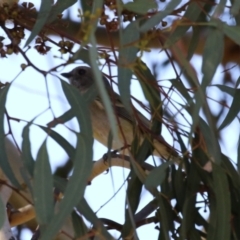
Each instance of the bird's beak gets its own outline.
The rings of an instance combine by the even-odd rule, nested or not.
[[[61,73],[62,76],[69,79],[72,75],[71,72],[67,72],[69,73]]]

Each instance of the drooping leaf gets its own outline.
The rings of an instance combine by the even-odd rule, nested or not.
[[[223,240],[228,239],[230,239],[231,217],[231,206],[228,181],[225,171],[219,166],[215,164],[213,164],[213,172],[214,190],[216,201],[216,214],[217,226],[216,237],[215,239]]]
[[[44,26],[47,21],[51,11],[52,1],[50,0],[42,0],[41,3],[40,9],[38,15],[36,22],[32,30],[30,35],[25,44],[25,47],[29,45],[33,39],[37,36]]]
[[[64,197],[59,205],[59,210],[54,216],[51,220],[46,229],[41,235],[40,239],[52,239],[56,234],[61,227],[67,217],[69,216],[73,209],[78,203],[83,196],[87,183],[87,178],[89,177],[92,167],[92,137],[86,137],[86,135],[82,133],[79,134],[77,134],[77,143],[75,157],[73,161],[74,163],[73,169],[73,173],[68,183],[64,192]]]
[[[45,225],[49,223],[52,218],[54,213],[53,196],[53,180],[51,170],[51,166],[50,166],[48,153],[47,151],[46,140],[45,140],[40,148],[38,152],[34,170],[33,189],[33,195],[36,214],[37,220],[39,224],[44,226]]]
[[[155,25],[160,24],[160,23],[163,19],[164,18],[172,12],[181,2],[180,0],[174,0],[170,1],[164,10],[157,13],[140,26],[140,30],[141,32],[145,32],[149,30],[155,26]]]
[[[87,235],[88,230],[85,223],[84,222],[81,216],[79,215],[74,211],[73,211],[71,215],[73,227],[74,229],[75,238],[79,238],[85,235],[86,233]]]
[[[55,20],[57,16],[63,12],[65,10],[77,2],[77,0],[67,0],[69,1],[63,0],[58,0],[55,5],[51,8],[51,11],[47,20],[47,23],[50,23]]]
[[[240,26],[230,26],[226,24],[223,24],[223,32],[231,39],[237,44],[240,45]]]
[[[22,142],[22,160],[24,164],[24,165],[28,171],[28,173],[31,175],[29,176],[33,176],[35,162],[32,156],[31,149],[31,143],[29,134],[30,130],[29,129],[32,123],[33,122],[29,122],[24,128],[22,134],[23,141]]]
[[[120,37],[120,42],[121,46],[119,52],[118,78],[118,86],[120,94],[121,99],[124,106],[128,111],[130,113],[132,113],[130,97],[131,96],[130,91],[130,83],[132,75],[132,73],[131,69],[126,66],[132,66],[135,62],[137,57],[136,55],[138,51],[138,48],[133,44],[134,42],[139,40],[139,26],[137,21],[135,21],[131,23],[121,32]]]
[[[65,112],[65,113],[53,120],[47,124],[47,126],[52,128],[56,126],[61,123],[62,124],[71,120],[75,116],[73,111],[74,110],[70,109],[69,110]]]
[[[223,129],[224,128],[228,125],[236,118],[240,111],[240,103],[239,105],[240,97],[240,89],[236,89],[235,94],[234,94],[232,103],[225,118],[219,128],[219,130]]]
[[[68,155],[70,159],[73,159],[74,157],[75,151],[73,146],[63,137],[58,133],[55,131],[51,129],[50,129],[42,126],[38,126],[43,130],[63,148]]]
[[[10,165],[8,157],[6,152],[5,143],[4,121],[5,112],[6,100],[9,89],[11,85],[9,85],[0,90],[0,166],[5,175],[6,175],[12,184],[18,187],[20,187],[20,185],[17,180],[13,171]]]
[[[146,0],[135,0],[132,2],[128,2],[124,5],[124,9],[125,8],[130,11],[141,14],[143,14],[147,13],[150,9],[154,9],[157,8],[157,5],[155,1],[153,0],[148,0],[147,4],[146,5]]]
[[[192,3],[191,1],[187,8],[183,17],[184,20],[183,21],[191,22],[195,22],[198,18],[205,4],[206,3],[202,2],[197,3],[193,1]],[[188,25],[184,26],[185,25],[181,26],[181,25],[177,27],[176,28],[170,36],[169,36],[164,44],[164,48],[168,48],[182,37],[188,30],[191,26],[191,24]],[[193,34],[193,38],[195,36],[194,32]]]
[[[223,32],[220,29],[216,28],[210,30],[208,35],[204,49],[203,55],[202,68],[203,77],[201,85],[203,89],[203,92],[205,92],[205,88],[210,84],[212,80],[217,68],[221,62],[223,56],[224,44]],[[219,26],[220,25],[222,23],[218,22]]]
[[[61,14],[64,10],[73,5],[78,0],[67,0],[69,1],[62,0],[58,0],[56,4],[53,7],[52,4],[53,2],[50,0],[42,0],[40,8],[36,22],[32,31],[31,32],[31,33],[25,44],[25,47],[29,45],[34,38],[38,35],[43,28],[46,23],[50,23],[54,20],[56,19],[57,15]]]
[[[116,139],[118,138],[117,123],[112,106],[110,98],[106,91],[105,86],[102,80],[102,75],[100,72],[94,59],[98,58],[97,57],[97,52],[96,48],[97,47],[92,47],[89,51],[89,53],[91,57],[91,65],[93,72],[94,77],[96,81],[98,89],[99,92],[105,108],[109,121],[111,129],[114,139]],[[95,43],[95,45],[93,46],[97,46],[96,45],[95,37],[91,36],[92,43]]]
[[[67,99],[71,106],[73,112],[74,112],[79,124],[80,124],[82,134],[86,135],[87,136],[92,136],[92,131],[90,115],[88,110],[88,106],[83,96],[79,93],[78,89],[70,85],[64,81],[61,81],[62,87],[65,95]]]
[[[5,221],[6,215],[6,207],[3,202],[1,197],[0,200],[0,228],[1,230]]]
[[[77,143],[76,150],[73,161],[74,162],[73,169],[73,173],[68,183],[64,193],[65,194],[63,200],[60,202],[59,207],[60,211],[55,214],[51,221],[41,235],[41,240],[46,239],[51,239],[55,236],[57,232],[61,227],[65,220],[70,214],[82,197],[87,184],[87,180],[90,174],[92,167],[92,146],[93,142],[92,133],[92,129],[90,115],[87,104],[83,95],[81,95],[77,89],[63,81],[61,81],[63,90],[68,101],[75,114],[81,129],[81,133],[77,133]]]
[[[215,87],[218,87],[221,91],[225,92],[233,97],[234,97],[236,91],[238,91],[238,95],[240,92],[238,89],[236,89],[225,85],[217,84],[215,84],[210,86],[213,87],[211,86]]]
[[[157,167],[153,170],[150,172],[145,181],[145,184],[146,188],[155,188],[162,184],[166,176],[166,170],[169,166],[172,163],[170,162],[166,162]]]
[[[91,222],[94,227],[99,230],[100,235],[101,233],[102,239],[110,240],[113,240],[113,238],[110,234],[106,229],[103,224],[97,217],[93,210],[92,210],[87,202],[84,198],[82,198],[76,207],[77,210],[90,222]]]

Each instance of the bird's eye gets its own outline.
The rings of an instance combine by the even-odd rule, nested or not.
[[[86,70],[81,68],[81,69],[78,70],[78,74],[80,75],[84,75],[86,72]]]

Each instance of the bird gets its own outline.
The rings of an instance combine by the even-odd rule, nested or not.
[[[116,150],[122,148],[127,145],[131,145],[132,141],[133,141],[135,132],[134,132],[136,120],[124,107],[121,101],[120,97],[111,87],[109,82],[106,77],[102,73],[102,79],[108,94],[112,103],[112,106],[116,115],[118,125],[117,128],[120,141],[113,138],[112,145],[112,149]],[[97,94],[96,98],[91,102],[89,107],[94,139],[98,140],[101,143],[106,146],[108,145],[109,133],[111,129],[107,115],[99,94]],[[89,90],[91,86],[96,83],[94,77],[94,75],[91,68],[86,66],[78,66],[69,72],[61,73],[61,75],[69,80],[70,84],[77,88],[80,94],[82,94]],[[178,154],[173,147],[166,142],[162,136],[159,136],[158,139],[153,139],[154,152],[152,153],[156,156],[159,156],[167,160],[171,160],[175,159],[174,162],[178,158]],[[135,108],[134,110],[138,115],[138,120],[140,120],[143,125],[149,129],[151,125],[151,121],[150,121],[137,110]],[[137,132],[141,134],[141,140],[142,142],[145,136],[140,130],[139,132]]]

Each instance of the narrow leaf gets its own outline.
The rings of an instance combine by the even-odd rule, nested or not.
[[[34,170],[33,190],[35,210],[38,222],[40,225],[44,225],[48,224],[52,217],[54,212],[53,203],[53,182],[50,164],[49,161],[48,153],[47,151],[46,140],[45,140],[40,148],[38,152]]]
[[[0,227],[1,231],[3,231],[2,227],[3,227],[5,221],[6,215],[6,207],[4,203],[3,202],[2,198],[0,196]]]
[[[88,230],[81,216],[79,215],[74,211],[73,211],[71,215],[72,219],[72,223],[73,225],[75,238],[78,238],[84,236],[86,233],[87,235]]]
[[[204,49],[203,55],[202,68],[203,77],[201,85],[202,87],[202,91],[205,92],[205,88],[210,84],[212,80],[217,68],[221,62],[223,56],[224,44],[224,40],[222,31],[218,29],[212,29],[208,35]]]
[[[140,30],[141,32],[145,32],[149,30],[155,26],[155,25],[160,24],[160,23],[163,19],[164,18],[170,14],[181,2],[181,0],[171,0],[167,6],[166,6],[165,10],[159,12],[150,18],[143,24],[141,25]]]
[[[62,87],[65,95],[71,106],[72,110],[77,118],[81,128],[81,132],[87,136],[92,136],[92,131],[90,115],[88,111],[87,105],[85,100],[83,96],[79,93],[78,89],[72,86],[64,81],[61,80]]]
[[[219,128],[219,130],[223,129],[224,128],[228,125],[236,118],[240,111],[240,89],[236,89],[235,94],[234,94],[232,103],[226,116]]]
[[[121,45],[119,53],[118,77],[118,86],[120,94],[121,99],[124,106],[128,111],[128,112],[132,113],[130,97],[130,83],[132,75],[132,73],[131,69],[126,66],[132,66],[135,62],[137,57],[136,55],[138,51],[138,48],[133,44],[134,42],[139,40],[139,35],[140,37],[139,30],[138,21],[131,22],[122,32],[120,36],[120,43]]]
[[[5,175],[6,175],[12,184],[18,187],[20,187],[20,185],[17,180],[12,169],[10,165],[6,151],[5,142],[4,122],[5,110],[6,100],[9,89],[11,85],[9,85],[0,90],[0,166]]]
[[[33,176],[34,168],[35,161],[34,160],[32,156],[31,149],[31,145],[29,133],[29,129],[32,123],[33,122],[29,122],[24,128],[22,134],[22,140],[23,138],[22,145],[22,160],[24,164],[25,167],[30,175],[31,176]]]
[[[240,26],[230,26],[226,24],[223,24],[223,32],[231,39],[237,44],[240,45]]]
[[[46,229],[42,234],[40,238],[41,240],[46,239],[52,239],[56,234],[61,227],[65,220],[70,214],[75,206],[77,205],[79,201],[83,196],[87,183],[87,178],[89,177],[92,167],[92,138],[87,137],[81,133],[77,135],[77,141],[76,152],[74,160],[74,168],[72,176],[71,176],[64,193],[64,199],[60,202],[59,207],[60,210],[54,216],[48,225]],[[81,159],[78,158],[81,156]]]
[[[77,0],[58,0],[56,4],[52,7],[51,11],[47,20],[47,23],[50,23],[55,20],[57,16],[63,12],[65,10],[77,2]]]
[[[53,130],[42,126],[38,126],[43,130],[53,139],[63,148],[68,155],[70,159],[73,159],[74,158],[75,150],[73,146],[63,137],[60,134]]]
[[[230,239],[231,217],[231,204],[229,191],[228,180],[225,171],[219,166],[215,164],[213,166],[213,170],[214,190],[216,201],[216,211],[217,227],[215,231],[216,231],[216,239],[221,240],[223,240]]]
[[[153,0],[148,0],[148,2],[146,5],[146,0],[134,0],[134,2],[129,2],[124,5],[124,9],[125,8],[130,11],[141,14],[143,14],[147,13],[150,9],[154,9],[157,8],[157,5],[155,1]]]
[[[187,8],[183,17],[182,16],[183,22],[186,20],[188,21],[186,22],[195,22],[198,18],[205,4],[206,3],[198,2],[198,3],[193,1],[192,3],[191,1]],[[164,48],[168,48],[182,37],[188,30],[191,26],[191,24],[184,26],[177,26],[176,28],[170,36],[169,36],[164,44]]]
[[[33,28],[29,37],[26,42],[24,47],[28,46],[31,42],[39,33],[42,29],[47,21],[49,15],[51,11],[52,1],[50,0],[42,0],[41,3],[40,9],[38,15],[36,22]]]
[[[98,232],[102,235],[102,239],[111,240],[113,240],[113,238],[106,229],[103,224],[97,217],[96,215],[90,207],[87,202],[84,198],[82,198],[76,207],[79,212],[90,222],[91,222],[93,226],[97,229],[98,229]]]
[[[75,117],[74,111],[71,109],[69,109],[69,110],[65,112],[65,113],[53,120],[47,124],[47,126],[52,128],[58,125],[58,124],[62,124],[69,121],[73,118]]]
[[[157,167],[153,170],[150,173],[147,177],[145,181],[145,187],[148,189],[155,188],[162,184],[166,176],[166,170],[169,166],[171,164],[170,162],[166,162]]]
[[[96,63],[97,56],[96,41],[95,37],[92,33],[90,38],[93,46],[89,49],[89,50],[91,65],[93,72],[93,74],[95,78],[99,92],[105,108],[109,121],[112,132],[114,139],[118,139],[118,134],[116,117],[115,117],[111,101],[103,83],[102,79],[102,75],[100,72]]]

